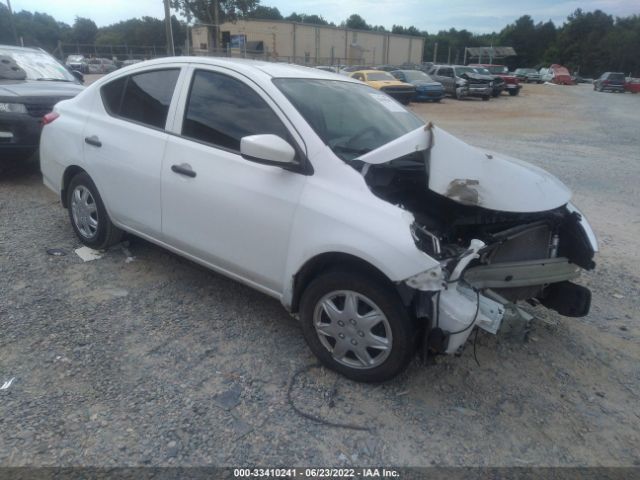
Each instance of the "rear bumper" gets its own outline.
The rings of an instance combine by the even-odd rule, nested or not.
[[[9,114],[3,113],[0,117],[0,161],[7,160],[28,160],[38,149],[41,127],[40,119],[26,114]]]
[[[625,86],[623,85],[602,85],[602,89],[605,90],[613,91],[624,92],[625,90]]]

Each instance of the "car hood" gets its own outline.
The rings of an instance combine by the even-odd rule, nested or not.
[[[0,80],[0,97],[63,97],[68,98],[73,97],[82,91],[84,87],[78,84],[71,82],[43,81],[6,81]]]
[[[382,164],[417,151],[427,150],[431,143],[428,177],[428,188],[433,191],[461,204],[477,206],[497,211],[526,213],[546,211],[565,205],[571,199],[571,191],[558,179],[544,170],[526,162],[471,146],[437,127],[423,126],[358,158],[358,160],[371,164]]]
[[[367,81],[366,83],[373,87],[377,89],[388,86],[393,86],[410,87],[412,86],[404,82],[399,81],[387,80],[389,81],[384,80],[386,81]]]
[[[493,81],[493,77],[488,75],[481,74],[468,72],[466,72],[459,75],[462,78],[479,80],[488,81]]]
[[[417,80],[417,81],[408,82],[417,87],[434,87],[432,88],[438,87],[442,87],[442,84],[438,82],[430,82],[421,80]]]

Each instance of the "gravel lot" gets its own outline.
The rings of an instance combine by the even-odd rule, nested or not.
[[[0,465],[114,466],[119,465],[200,465],[345,466],[349,465],[640,466],[640,324],[638,320],[640,276],[640,161],[640,95],[596,93],[588,86],[569,87],[526,85],[518,98],[502,97],[489,102],[445,100],[440,104],[413,104],[414,111],[471,143],[528,160],[556,174],[575,191],[575,202],[587,213],[602,243],[597,270],[582,277],[593,290],[592,314],[583,319],[568,319],[540,310],[527,342],[507,332],[494,336],[480,332],[477,341],[478,367],[470,345],[460,357],[441,357],[426,368],[416,360],[404,375],[384,385],[358,385],[321,368],[299,369],[315,363],[297,324],[274,300],[133,237],[127,248],[113,248],[100,260],[85,263],[72,251],[80,246],[55,195],[43,187],[38,171],[13,167],[0,174],[0,385],[14,377],[13,384],[0,392]],[[316,423],[296,412],[296,408],[334,423],[357,425],[360,430]],[[63,248],[67,256],[48,256],[48,248]]]

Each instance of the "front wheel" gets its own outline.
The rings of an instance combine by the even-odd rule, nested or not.
[[[304,337],[313,352],[325,366],[353,380],[365,382],[379,382],[391,379],[404,369],[415,353],[416,343],[415,327],[405,307],[391,285],[386,285],[361,274],[343,271],[330,271],[315,279],[306,289],[301,299],[300,314]]]
[[[483,96],[482,99],[484,101],[488,101],[490,100],[490,96]]]
[[[67,203],[70,220],[75,233],[83,244],[95,249],[105,249],[119,242],[124,233],[111,222],[95,184],[87,173],[83,172],[73,177],[67,189]]]

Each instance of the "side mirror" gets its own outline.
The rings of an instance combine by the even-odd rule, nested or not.
[[[263,164],[284,167],[297,165],[295,159],[296,153],[293,147],[286,141],[277,135],[269,134],[246,136],[241,138],[240,147],[240,152],[242,157],[248,160]]]
[[[84,76],[80,71],[76,70],[72,70],[71,72],[74,77],[82,84],[84,84]]]

